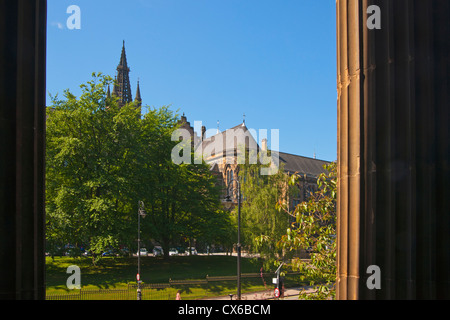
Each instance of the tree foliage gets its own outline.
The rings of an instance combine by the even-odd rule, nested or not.
[[[282,257],[282,250],[276,245],[278,241],[286,231],[290,224],[290,216],[285,212],[278,210],[275,204],[279,202],[285,203],[288,201],[290,192],[289,182],[289,178],[284,172],[283,168],[280,168],[276,174],[270,175],[260,175],[262,164],[250,164],[247,163],[240,166],[239,176],[241,183],[241,187],[243,199],[241,216],[243,233],[243,243],[249,249],[259,253],[265,258],[266,268],[270,268],[274,264]]]
[[[119,108],[117,99],[106,94],[107,87],[112,84],[112,78],[99,74],[93,74],[93,79],[82,86],[82,94],[78,99],[68,89],[64,93],[64,99],[52,98],[53,105],[47,110],[46,182],[47,242],[50,247],[66,243],[83,244],[93,253],[94,259],[103,251],[123,245],[134,249],[136,245],[138,201],[144,201],[147,217],[141,220],[141,238],[160,242],[168,255],[168,248],[184,238],[207,238],[214,239],[209,228],[211,223],[226,228],[227,218],[220,214],[219,192],[214,183],[214,179],[206,164],[192,165],[175,165],[171,160],[171,151],[176,142],[171,140],[172,133],[177,127],[177,116],[167,107],[151,108],[141,117],[141,110],[134,102]]]
[[[329,299],[335,297],[336,265],[336,189],[337,182],[336,177],[336,163],[332,163],[323,167],[329,172],[321,174],[317,179],[318,191],[312,194],[308,201],[300,203],[291,214],[295,219],[295,221],[278,243],[278,247],[288,251],[296,251],[300,249],[305,250],[311,253],[311,260],[295,258],[291,259],[290,266],[295,270],[302,272],[304,279],[310,279],[310,283],[315,289],[314,294],[304,294],[302,298],[311,299]],[[299,177],[294,175],[291,181],[292,185],[296,183]]]

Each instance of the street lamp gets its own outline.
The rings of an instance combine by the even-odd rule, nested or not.
[[[231,197],[229,193],[229,189],[230,185],[234,182],[236,182],[238,187],[238,231],[237,252],[237,300],[241,300],[241,249],[240,228],[241,204],[241,199],[240,182],[236,179],[232,178],[229,183],[230,183],[227,188],[227,196],[225,197],[225,201],[228,202],[232,202]]]
[[[144,207],[144,203],[140,200],[138,203],[138,240],[137,238],[138,246],[138,263],[137,282],[137,300],[141,300],[142,294],[141,296],[140,282],[141,284],[140,275],[140,219],[141,215],[144,219],[146,215]]]

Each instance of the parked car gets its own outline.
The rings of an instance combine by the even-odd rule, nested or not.
[[[140,256],[148,256],[148,252],[146,248],[140,248]],[[139,251],[138,253],[135,254],[138,255],[139,255]]]
[[[170,248],[169,252],[169,256],[178,255],[178,251],[174,248]]]
[[[123,257],[128,257],[130,254],[130,250],[126,247],[122,248],[119,251],[119,255]]]
[[[68,245],[64,253],[65,256],[76,257],[82,256],[81,255],[82,253],[80,248],[76,247],[72,245],[69,246]]]
[[[117,254],[115,250],[109,250],[104,252],[103,251],[102,256],[116,256]]]
[[[185,253],[185,248],[181,246],[178,246],[174,248],[178,251],[178,255],[184,255]]]
[[[48,251],[49,252],[49,256],[65,256],[66,251],[65,251],[64,247],[56,246],[52,247],[50,247]]]
[[[187,254],[191,253],[189,254],[193,255],[197,255],[198,253],[195,247],[188,247],[186,251]]]
[[[155,246],[153,249],[153,254],[155,257],[158,256],[165,254],[164,253],[163,249],[159,246]]]
[[[92,253],[89,251],[85,250],[82,254],[82,255],[87,257],[88,256],[92,256]]]

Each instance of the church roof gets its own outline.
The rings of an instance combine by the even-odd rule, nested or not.
[[[229,150],[237,150],[239,145],[245,143],[246,148],[250,148],[259,152],[260,148],[250,131],[249,131],[244,122],[236,126],[203,140],[202,144],[203,152],[208,151],[206,153],[214,151],[215,154],[225,156],[228,149]],[[272,156],[276,156],[278,154],[280,165],[284,163],[284,171],[292,174],[296,172],[303,175],[305,174],[310,177],[316,177],[322,173],[327,173],[323,166],[330,162],[322,160],[281,152],[272,151]],[[222,145],[220,142],[219,138],[222,138]],[[216,171],[215,164],[212,169]]]
[[[280,164],[283,163],[284,165],[284,169],[286,172],[293,173],[297,172],[300,174],[305,174],[309,176],[317,177],[319,174],[328,172],[322,167],[326,164],[329,164],[329,161],[320,160],[292,154],[282,152],[278,152],[279,156]]]
[[[245,144],[246,148],[250,148],[251,149],[256,148],[256,150],[259,150],[258,144],[247,127],[246,127],[245,123],[241,123],[241,124],[218,133],[202,141],[202,147],[204,151],[207,148],[214,148],[215,154],[222,153],[226,153],[227,150],[231,150],[238,149],[240,144]],[[221,146],[219,140],[217,140],[221,138]]]

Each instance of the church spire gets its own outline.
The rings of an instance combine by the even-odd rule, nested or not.
[[[129,76],[130,69],[127,64],[126,54],[125,49],[125,41],[123,41],[123,45],[119,65],[117,66],[117,70],[116,81],[114,85],[113,92],[119,99],[119,106],[123,106],[127,103],[132,102],[132,97]]]
[[[138,102],[139,106],[140,107],[142,103],[141,95],[140,91],[140,87],[139,80],[138,78],[137,84],[137,88],[136,92],[135,101]]]
[[[121,55],[120,61],[119,65],[125,67],[127,67],[127,62],[125,48],[125,42],[123,39],[123,45]]]
[[[140,87],[139,80],[138,78],[137,85],[137,89],[136,94],[135,101],[142,101],[140,91]]]

